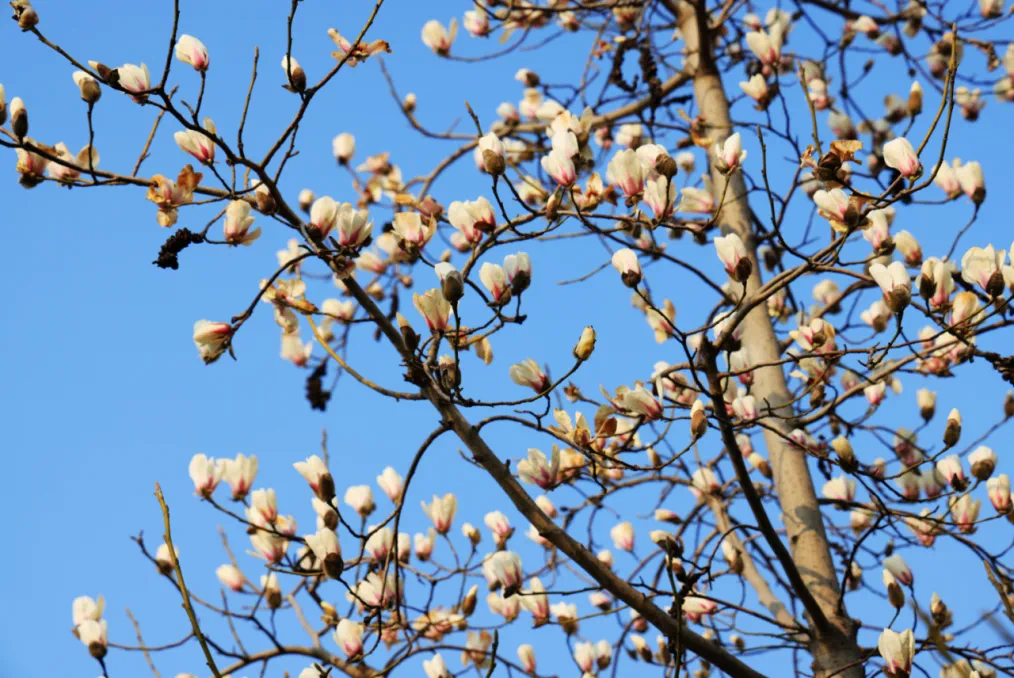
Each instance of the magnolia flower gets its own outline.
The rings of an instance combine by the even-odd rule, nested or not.
[[[963,489],[967,482],[961,465],[960,458],[956,455],[951,455],[939,460],[936,464],[936,468],[940,473],[948,484],[955,489]]]
[[[229,203],[226,209],[224,224],[224,237],[227,242],[234,245],[240,244],[248,246],[260,237],[262,231],[259,227],[251,231],[249,230],[255,219],[251,214],[252,206],[244,200],[234,200]]]
[[[364,518],[368,516],[374,511],[375,507],[371,489],[368,485],[358,485],[347,488],[344,497],[344,503],[357,512],[360,516]]]
[[[630,522],[622,522],[610,528],[610,536],[616,549],[626,551],[633,551],[635,536],[633,527]]]
[[[473,244],[480,241],[484,232],[492,232],[496,226],[496,219],[491,205],[488,200],[483,197],[479,197],[474,201],[455,201],[450,204],[447,211],[447,219],[456,230],[461,233],[467,243]]]
[[[479,138],[477,149],[478,155],[482,162],[481,169],[490,174],[496,175],[500,174],[504,171],[505,165],[504,155],[505,151],[504,145],[500,140],[495,133],[491,132]]]
[[[870,326],[877,332],[882,332],[886,327],[892,315],[892,313],[886,304],[882,299],[878,299],[868,309],[863,311],[860,315],[863,322]]]
[[[884,301],[893,312],[900,313],[908,305],[911,296],[910,281],[905,265],[901,262],[896,261],[887,266],[877,263],[871,265],[869,269],[870,275],[882,290]]]
[[[901,556],[897,554],[893,554],[882,561],[883,566],[892,574],[897,581],[906,586],[911,586],[914,580],[914,576],[910,568]]]
[[[621,278],[625,285],[633,288],[637,286],[641,279],[641,268],[636,254],[630,248],[622,248],[614,253],[611,260],[614,267],[620,274]]]
[[[975,525],[981,505],[981,500],[974,499],[968,494],[964,494],[959,497],[950,497],[949,502],[949,506],[953,520],[957,524],[960,531],[964,533],[971,533],[975,531]]]
[[[644,176],[641,163],[636,152],[630,148],[617,152],[607,165],[607,179],[612,183],[617,184],[627,197],[632,197],[641,193]]]
[[[885,670],[891,678],[906,678],[910,675],[915,649],[915,643],[912,629],[907,629],[900,634],[889,629],[884,629],[878,639],[878,651],[887,664]]]
[[[747,151],[742,150],[742,143],[740,134],[738,132],[731,135],[722,143],[716,143],[712,148],[712,153],[715,158],[716,168],[721,172],[726,173],[731,172],[740,167],[743,161],[747,156]]]
[[[576,169],[572,159],[555,150],[553,150],[541,159],[541,166],[559,185],[565,187],[571,185],[576,179]]]
[[[355,137],[351,134],[347,133],[341,133],[332,139],[332,152],[337,162],[341,165],[347,165],[354,155],[356,147]]]
[[[435,546],[436,532],[433,528],[429,528],[426,534],[416,533],[413,538],[413,544],[416,557],[421,561],[425,562],[429,559]]]
[[[167,574],[175,569],[174,556],[178,561],[179,550],[174,546],[171,552],[167,543],[161,543],[156,550],[154,560],[161,573]]]
[[[545,490],[551,489],[557,484],[560,465],[560,454],[559,447],[554,443],[549,460],[545,454],[536,448],[529,448],[527,458],[520,460],[517,464],[518,474],[521,481],[528,484],[534,484]]]
[[[897,250],[903,255],[906,265],[913,266],[919,266],[922,262],[922,250],[917,240],[907,230],[901,230],[894,236],[894,240]]]
[[[676,204],[676,187],[671,180],[661,176],[659,177],[649,178],[645,181],[643,199],[651,210],[656,220],[668,218],[672,213]]]
[[[76,628],[78,637],[81,641],[88,649],[91,656],[100,659],[105,656],[107,649],[107,642],[108,624],[105,619],[100,620],[86,619],[79,624]]]
[[[518,252],[515,254],[506,255],[504,259],[503,268],[511,288],[512,293],[516,295],[521,293],[530,286],[532,275],[532,267],[530,258],[528,254],[524,252]]]
[[[219,460],[223,467],[222,480],[229,484],[232,492],[232,499],[237,502],[247,496],[250,490],[258,469],[258,459],[256,455],[247,456],[240,454],[234,459],[225,459]]]
[[[202,360],[207,364],[214,362],[224,353],[229,344],[234,329],[229,323],[200,320],[194,324],[193,340],[200,353]]]
[[[769,28],[769,33],[760,30],[751,32],[746,34],[747,45],[761,63],[769,69],[777,66],[781,59],[781,52],[783,40],[783,29],[780,23]]]
[[[533,389],[537,394],[541,394],[549,388],[550,382],[548,377],[533,359],[528,358],[522,362],[512,365],[509,371],[510,379],[520,386],[527,386]]]
[[[339,206],[335,223],[337,227],[337,241],[339,245],[352,248],[358,247],[366,242],[372,235],[373,222],[369,220],[369,213],[365,210],[358,210],[348,203],[344,203]]]
[[[176,132],[174,138],[179,148],[192,156],[202,163],[209,165],[214,162],[216,145],[214,139],[216,128],[210,118],[205,118],[203,125],[205,132],[197,130],[185,130]]]
[[[364,630],[364,625],[359,622],[354,622],[349,619],[345,618],[339,621],[333,634],[333,637],[336,643],[343,651],[348,658],[355,658],[362,654],[363,650],[362,638]]]
[[[973,247],[967,250],[961,259],[961,276],[967,282],[981,286],[984,291],[992,296],[997,296],[1003,291],[1004,281],[1001,271],[1007,255],[1004,250],[995,251],[991,243],[985,248]]]
[[[413,303],[417,311],[422,315],[431,331],[440,332],[445,331],[448,327],[448,323],[452,310],[450,305],[439,288],[434,288],[421,295],[417,293],[413,293]]]
[[[750,395],[739,395],[732,401],[732,408],[736,417],[742,421],[752,421],[760,416],[754,396]]]
[[[309,361],[312,351],[313,345],[312,341],[303,342],[300,338],[298,331],[290,332],[283,331],[281,337],[281,348],[280,355],[283,360],[287,360],[297,367],[305,367]]]
[[[676,163],[680,170],[687,174],[693,173],[695,168],[695,157],[693,153],[689,151],[682,151],[675,156]]]
[[[628,411],[645,418],[645,420],[652,420],[658,418],[662,413],[662,405],[649,391],[639,384],[635,389],[622,389],[622,395],[618,389],[618,394],[617,392],[620,409]]]
[[[244,574],[239,569],[232,565],[228,564],[223,564],[216,569],[216,575],[222,585],[237,593],[242,590],[245,582]]]
[[[987,492],[990,500],[995,510],[999,513],[1003,514],[1010,513],[1012,504],[1011,498],[1010,479],[1006,473],[987,479]]]
[[[884,144],[883,153],[885,164],[889,167],[895,169],[903,176],[907,178],[912,178],[918,175],[921,169],[921,164],[911,143],[905,137],[898,137]]]
[[[385,526],[378,528],[370,528],[372,532],[366,541],[364,548],[369,554],[373,561],[379,563],[385,561],[394,546],[394,535],[391,528]]]
[[[511,290],[508,284],[506,273],[500,265],[489,262],[485,262],[480,269],[479,275],[480,280],[490,293],[494,304],[501,305],[505,304],[511,300]]]
[[[683,612],[691,622],[698,623],[704,616],[712,614],[717,610],[718,606],[716,602],[697,596],[691,596],[684,597],[683,604]]]
[[[422,661],[426,678],[452,678],[452,675],[448,669],[442,657],[439,653],[435,653],[431,659]]]
[[[982,481],[988,480],[996,466],[997,460],[997,455],[991,448],[984,446],[980,446],[968,455],[968,461],[971,467],[973,476]]]
[[[401,475],[393,468],[389,466],[383,470],[382,474],[376,477],[377,484],[385,494],[392,502],[397,503],[400,501],[404,488],[404,481]]]
[[[484,517],[484,522],[491,532],[498,548],[502,547],[513,533],[514,529],[510,524],[509,520],[500,510],[487,513]]]
[[[751,98],[761,106],[763,106],[767,103],[769,96],[769,90],[766,79],[763,75],[756,73],[746,82],[740,82],[739,86],[744,93]]]
[[[76,627],[88,620],[97,621],[101,620],[104,608],[104,598],[101,596],[94,600],[90,597],[86,596],[82,596],[74,599],[72,606],[72,612],[73,624]]]
[[[705,495],[719,492],[721,489],[721,485],[715,473],[709,467],[701,467],[692,473],[690,490],[695,497],[699,499]]]
[[[675,211],[688,213],[707,214],[711,214],[715,208],[716,204],[712,189],[712,184],[710,178],[705,175],[703,178],[704,189],[700,189],[693,187],[686,187],[681,189],[681,199]]]
[[[175,55],[177,59],[193,67],[194,69],[203,73],[208,69],[210,62],[208,53],[204,44],[199,40],[192,36],[184,34],[179,39],[175,46]]]
[[[856,482],[854,479],[843,476],[838,476],[824,484],[822,492],[825,498],[835,501],[848,502],[852,502],[855,496]]]
[[[962,190],[974,203],[979,204],[985,199],[986,192],[983,173],[980,163],[976,161],[971,161],[955,169],[955,174]]]
[[[450,528],[456,512],[457,507],[456,496],[451,493],[447,493],[441,498],[434,494],[431,504],[427,505],[424,501],[420,502],[424,513],[434,524],[435,530],[441,534],[446,535]]]
[[[448,56],[457,31],[457,20],[452,18],[449,25],[449,30],[445,28],[438,20],[430,20],[424,25],[421,34],[423,43],[439,56]]]
[[[745,282],[752,270],[752,262],[749,258],[746,248],[738,234],[730,233],[729,235],[716,237],[714,241],[718,256],[730,277],[739,282]]]
[[[322,570],[330,577],[336,579],[340,577],[343,567],[340,543],[336,533],[329,528],[319,529],[314,535],[305,535],[304,540],[314,555],[317,561],[322,564]]]
[[[289,546],[289,541],[283,536],[261,530],[256,530],[250,537],[251,544],[255,550],[255,554],[270,563],[276,564],[282,561]]]
[[[210,458],[203,454],[195,454],[190,461],[188,469],[189,475],[195,486],[195,493],[206,498],[211,496],[221,479],[224,470],[222,462],[216,463],[215,458]]]
[[[129,64],[125,64],[117,69],[119,87],[136,95],[133,98],[135,102],[139,102],[144,98],[140,95],[150,89],[150,75],[146,65],[143,63],[139,66]],[[95,65],[90,62],[90,65]]]
[[[489,558],[490,569],[496,580],[502,587],[505,593],[516,591],[522,582],[522,565],[520,557],[516,553],[508,551],[498,551]]]

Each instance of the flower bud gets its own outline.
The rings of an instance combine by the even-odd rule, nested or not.
[[[1014,391],[1009,391],[1005,397],[1003,406],[1005,418],[1009,418],[1014,416]]]
[[[996,453],[991,449],[985,446],[980,446],[969,455],[968,459],[971,466],[972,475],[981,481],[987,481],[990,477],[995,469],[997,458]]]
[[[961,429],[961,418],[960,413],[956,407],[949,413],[943,439],[944,444],[948,447],[952,447],[957,444],[960,437]]]
[[[402,105],[404,111],[410,114],[414,112],[416,108],[417,102],[417,98],[415,94],[410,92],[404,98]]]
[[[96,80],[84,71],[75,71],[72,76],[75,83],[79,88],[82,100],[90,105],[94,105],[101,97],[101,89]]]
[[[308,189],[302,189],[298,196],[298,202],[300,209],[305,212],[309,212],[316,198],[316,197],[312,190]]]
[[[15,0],[10,4],[14,9],[16,19],[19,27],[24,31],[28,31],[35,27],[39,22],[39,17],[36,11],[27,0]]]
[[[707,419],[705,409],[701,399],[696,399],[692,406],[691,411],[690,427],[693,438],[697,439],[703,436],[707,430]]]
[[[460,606],[461,611],[466,617],[471,615],[475,611],[477,600],[478,585],[473,585],[465,595]]]
[[[452,269],[442,276],[441,281],[441,289],[445,298],[453,305],[457,303],[462,297],[464,293],[463,279],[459,271]]]
[[[575,358],[582,361],[587,360],[592,354],[594,350],[596,341],[596,334],[592,326],[587,326],[583,330],[578,342],[575,347],[573,353]]]
[[[462,527],[462,534],[468,539],[473,546],[477,546],[481,540],[481,533],[475,526],[470,523],[465,523]]]
[[[857,464],[855,454],[850,442],[844,436],[839,436],[830,443],[838,457],[843,469],[848,470],[856,470]]]
[[[18,140],[23,142],[24,138],[27,136],[29,127],[27,111],[25,105],[20,97],[15,97],[11,102],[10,106],[11,124],[12,130],[15,136]]]
[[[936,397],[936,393],[927,389],[920,389],[917,393],[917,403],[920,409],[920,413],[925,422],[929,422],[933,417],[935,413]]]
[[[506,164],[504,157],[489,149],[485,149],[482,153],[484,167],[488,173],[495,176],[501,175],[505,172]]]
[[[282,60],[281,66],[286,75],[288,84],[282,86],[290,91],[295,92],[305,92],[307,79],[305,72],[295,58],[285,55]]]
[[[914,117],[918,115],[922,112],[923,102],[923,94],[922,89],[917,80],[911,85],[907,106],[907,110],[910,117]]]
[[[661,153],[656,157],[654,165],[655,171],[670,180],[677,174],[678,168],[676,161],[666,153]]]

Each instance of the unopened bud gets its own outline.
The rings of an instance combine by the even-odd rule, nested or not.
[[[749,279],[750,275],[752,272],[752,260],[747,257],[743,257],[737,262],[734,270],[732,276],[737,282],[744,282]]]
[[[911,85],[907,106],[908,113],[910,117],[914,117],[918,115],[922,112],[923,102],[923,94],[922,89],[917,80]]]
[[[270,610],[276,610],[281,607],[282,599],[281,590],[274,588],[266,591],[265,599]]]
[[[322,501],[330,504],[331,500],[335,497],[335,484],[333,478],[330,473],[321,473],[318,477],[316,492],[318,498]]]
[[[831,441],[831,445],[838,457],[843,469],[848,470],[855,470],[857,464],[854,451],[848,439],[840,436]]]
[[[417,98],[415,94],[410,92],[405,97],[402,104],[403,110],[407,113],[412,113],[415,111],[417,103]]]
[[[0,84],[0,125],[4,124],[7,118],[6,101],[6,97],[4,88],[2,84]]]
[[[888,598],[889,602],[895,609],[899,610],[904,607],[905,601],[905,594],[902,588],[896,581],[888,585]]]
[[[690,427],[692,435],[695,439],[702,437],[707,430],[707,418],[703,404],[700,400],[696,400],[691,409],[691,416]]]
[[[592,354],[594,350],[596,341],[596,334],[592,326],[586,326],[583,330],[578,342],[573,351],[574,357],[579,360],[583,361],[588,359]]]
[[[27,111],[25,105],[20,97],[15,97],[11,102],[10,107],[11,123],[12,131],[19,141],[23,141],[27,135],[29,127]]]
[[[89,654],[96,659],[103,659],[107,652],[107,647],[105,644],[98,642],[91,642],[88,647]]]
[[[462,527],[462,532],[473,546],[477,546],[481,540],[481,534],[477,528],[470,523],[465,523]]]
[[[473,585],[462,599],[461,608],[462,615],[469,616],[476,610],[478,585]]]
[[[678,168],[676,161],[672,157],[665,153],[661,153],[656,158],[654,167],[656,172],[670,180],[677,174]]]
[[[961,419],[960,412],[955,408],[949,413],[943,439],[944,444],[948,447],[954,446],[959,440],[961,432]]]
[[[992,297],[997,297],[1001,295],[1005,288],[1005,283],[1003,275],[1000,270],[996,270],[991,276],[985,288],[986,292]]]
[[[483,161],[486,171],[490,174],[496,176],[502,175],[505,171],[506,165],[504,157],[489,149],[483,150]]]
[[[420,338],[406,318],[400,312],[395,316],[403,338],[409,351],[414,351],[418,346]]]
[[[39,22],[39,17],[36,11],[27,0],[16,0],[10,4],[14,9],[16,19],[20,28],[24,31],[32,30]]]
[[[101,89],[96,80],[84,71],[76,71],[72,76],[75,83],[79,88],[82,100],[90,105],[94,105],[101,97]]]
[[[452,270],[443,276],[441,280],[441,290],[446,300],[453,305],[457,303],[463,296],[464,292],[463,279],[460,272],[456,270]]]
[[[341,556],[336,553],[328,553],[323,561],[322,568],[325,574],[332,579],[339,579],[344,569],[344,564]]]
[[[100,77],[104,81],[108,80],[114,69],[112,69],[100,62],[89,60],[89,65]]]
[[[755,469],[764,477],[770,480],[772,477],[772,473],[769,462],[758,452],[752,452],[747,458],[747,460],[751,465]]]
[[[305,212],[309,212],[315,199],[315,195],[311,189],[302,189],[298,196],[298,202],[300,209]]]
[[[1009,418],[1014,416],[1014,391],[1008,391],[1005,397],[1003,407],[1005,418]]]
[[[677,558],[682,555],[683,547],[682,542],[678,540],[674,535],[664,530],[655,530],[650,533],[651,540],[670,557]]]
[[[303,92],[306,88],[306,75],[301,66],[294,65],[288,75],[290,90],[296,92]]]

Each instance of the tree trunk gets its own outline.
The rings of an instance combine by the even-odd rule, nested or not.
[[[857,625],[838,604],[840,589],[805,452],[785,442],[794,427],[790,395],[782,366],[774,364],[753,370],[754,381],[750,391],[764,412],[769,406],[778,416],[764,419],[764,437],[769,454],[777,493],[793,559],[804,581],[826,617],[829,625],[819,630],[810,620],[813,633],[810,645],[815,676],[819,678],[833,674],[836,678],[863,678],[862,653],[855,640]],[[694,93],[699,112],[714,143],[722,141],[731,133],[729,106],[714,59],[713,44],[708,31],[708,16],[701,8],[678,0],[666,0],[666,4],[677,17],[686,48],[686,70],[692,73]],[[746,285],[746,296],[753,294],[762,284],[745,183],[740,171],[727,177],[713,168],[711,172],[716,200],[725,195],[718,221],[724,233],[734,232],[741,237],[753,261],[753,271]],[[751,362],[755,364],[777,363],[781,357],[778,343],[765,304],[758,304],[742,322],[742,344],[749,346]]]

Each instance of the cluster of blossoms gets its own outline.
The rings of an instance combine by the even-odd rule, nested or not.
[[[915,1],[893,16],[821,7],[842,17],[840,33],[817,30],[829,50],[806,59],[798,16],[773,7],[761,17],[733,5],[713,15],[686,3],[658,3],[664,22],[637,3],[487,2],[466,11],[459,24],[470,37],[524,41],[536,30],[594,31],[588,73],[612,62],[602,95],[547,83],[531,68],[515,72],[520,94],[497,106],[495,121],[471,112],[477,134],[431,132],[416,118],[417,96],[409,93],[398,104],[412,127],[461,145],[430,173],[412,177],[387,150],[364,157],[348,131],[329,140],[335,165],[352,179],[348,202],[305,187],[290,206],[278,183],[307,105],[343,66],[355,67],[393,49],[385,40],[348,39],[332,27],[334,67],[314,83],[291,52],[272,75],[299,104],[299,114],[261,165],[251,160],[201,110],[211,62],[208,48],[194,36],[179,34],[170,51],[202,93],[186,116],[146,65],[74,61],[72,78],[89,116],[109,89],[166,113],[184,168],[145,178],[110,173],[90,143],[74,155],[63,141],[51,147],[31,139],[26,102],[0,90],[0,124],[23,186],[143,185],[159,226],[174,230],[162,249],[172,258],[191,243],[262,248],[277,221],[292,228],[248,308],[229,320],[195,322],[192,341],[205,364],[236,353],[238,335],[256,311],[269,308],[281,334],[281,359],[305,371],[310,405],[324,410],[327,366],[383,396],[433,404],[441,424],[404,476],[388,465],[372,485],[351,485],[339,492],[324,454],[293,464],[308,488],[313,527],[301,530],[272,487],[256,487],[258,457],[192,458],[188,469],[197,497],[243,523],[260,577],[234,557],[214,571],[224,590],[259,601],[243,618],[297,607],[296,595],[320,608],[323,630],[311,629],[319,658],[336,666],[365,665],[385,651],[419,659],[427,678],[450,678],[447,646],[460,648],[462,666],[484,672],[504,657],[491,630],[521,619],[559,629],[582,676],[603,675],[627,659],[667,667],[686,659],[677,633],[695,642],[702,658],[731,663],[748,643],[736,632],[744,582],[753,586],[787,648],[800,649],[783,631],[804,625],[766,582],[765,567],[817,624],[812,604],[849,629],[844,594],[866,590],[895,615],[916,595],[915,558],[947,537],[971,548],[998,581],[1009,582],[1011,570],[971,538],[1014,519],[1009,476],[999,471],[998,441],[965,433],[956,395],[945,420],[937,415],[937,391],[917,391],[918,428],[879,423],[913,405],[905,390],[913,380],[952,376],[977,357],[1010,376],[1009,358],[982,348],[990,334],[1009,326],[1014,262],[985,238],[958,250],[961,229],[947,255],[911,215],[925,188],[974,221],[987,213],[985,174],[979,160],[944,159],[938,123],[976,123],[990,114],[982,90],[954,84],[970,45],[987,55],[996,100],[1014,101],[1014,50],[965,36],[1003,19],[1002,2],[981,0],[977,19],[952,26]],[[551,266],[537,246],[582,238],[599,241],[594,270],[616,270],[595,299],[626,294],[669,360],[589,393],[579,386],[600,336],[583,322],[567,330],[578,337],[569,366],[540,343],[517,352],[513,333],[532,315],[545,316]],[[490,505],[475,526],[459,517],[459,494],[425,492],[415,513],[408,489],[430,442],[451,430],[522,513],[522,523]],[[890,678],[910,678],[918,656],[952,643],[950,611],[934,593],[928,622],[881,632],[876,647]],[[871,51],[914,72],[870,119],[851,95],[845,55]],[[361,323],[394,348],[405,391],[378,384],[349,343]],[[100,662],[108,649],[102,599],[79,598],[73,603],[74,633]],[[997,653],[951,646],[945,678],[996,675]],[[513,422],[549,440],[521,445],[508,464],[486,445],[493,422]],[[443,60],[459,59],[458,18],[422,25],[422,44]],[[619,493],[656,484],[665,487],[646,518],[613,508]],[[160,574],[184,589],[178,553],[163,543],[149,556]],[[793,172],[783,197],[771,184],[775,144],[788,148]],[[924,139],[912,133],[925,121],[923,87],[944,93],[940,109]],[[777,499],[785,516],[819,515],[802,533],[791,519],[776,531],[765,514]],[[198,234],[176,224],[210,202],[221,212]],[[445,169],[463,157],[475,186],[436,184]],[[700,280],[700,300],[660,272],[667,263]],[[519,386],[507,401],[476,396],[480,373],[486,382]],[[519,644],[510,668],[536,675],[536,647]],[[464,353],[490,366],[496,340],[518,361],[484,373]],[[731,507],[746,503],[761,534],[745,537]],[[26,0],[14,0],[19,27],[37,31],[38,15]],[[814,145],[801,149],[788,118],[812,121]],[[600,639],[596,616],[620,619],[623,640]],[[798,231],[788,202],[797,194],[814,220]],[[852,640],[851,657],[826,673],[861,666],[866,654]],[[571,567],[589,598],[579,606],[565,581]],[[742,79],[731,103],[720,80],[729,72]],[[739,98],[756,111],[753,123],[729,111]],[[692,82],[696,98],[687,114],[677,89]],[[482,587],[493,626],[475,616]],[[862,580],[870,566],[880,571],[883,590]],[[217,500],[222,481],[229,485],[232,509]],[[461,413],[495,409],[480,425]],[[1007,397],[1001,423],[1014,416],[1014,396]],[[329,669],[313,665],[299,678],[318,678]],[[761,210],[748,204],[754,191],[766,194]],[[237,166],[249,170],[243,180],[224,178]],[[660,630],[654,648],[645,637],[651,624]],[[928,38],[918,51],[904,39]],[[626,324],[609,314],[610,332]],[[839,76],[829,54],[842,54]],[[712,675],[703,660],[694,676]]]

